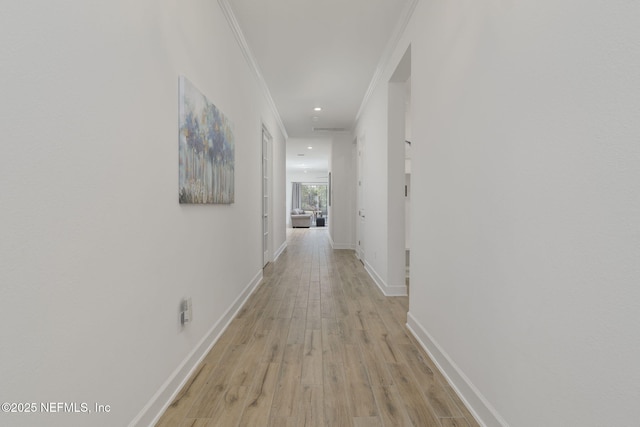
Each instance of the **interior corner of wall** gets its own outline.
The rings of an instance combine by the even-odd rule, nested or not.
[[[410,332],[427,353],[438,369],[443,375],[448,383],[469,410],[478,423],[483,426],[487,426],[510,427],[507,423],[491,404],[476,387],[444,349],[438,343],[416,317],[411,309],[407,314],[407,323],[406,325]]]

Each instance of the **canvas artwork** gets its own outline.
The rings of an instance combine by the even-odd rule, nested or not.
[[[229,204],[234,202],[234,158],[235,144],[232,124],[217,107],[213,104],[192,84],[182,75],[179,80],[179,97],[180,101],[179,114],[179,202],[193,204]]]

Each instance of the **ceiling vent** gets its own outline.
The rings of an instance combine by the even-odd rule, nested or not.
[[[313,132],[343,132],[347,130],[344,128],[321,127],[320,127],[314,127],[312,128]]]

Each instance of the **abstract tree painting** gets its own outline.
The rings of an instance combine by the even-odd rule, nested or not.
[[[234,157],[235,145],[232,123],[193,85],[184,76],[180,76],[179,83],[179,127],[179,202],[191,204],[229,204],[234,202],[234,169],[235,161]]]

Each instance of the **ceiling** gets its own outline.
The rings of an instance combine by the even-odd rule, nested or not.
[[[298,174],[296,179],[300,179],[301,174],[306,174],[309,180],[326,179],[329,166],[329,159],[331,152],[331,138],[291,138],[287,141],[286,154],[286,166],[288,172]]]
[[[289,138],[329,138],[332,133],[325,131],[314,131],[313,128],[325,128],[352,130],[356,117],[385,50],[410,0],[227,0],[232,10],[276,106]],[[314,111],[314,107],[321,107],[323,111]],[[308,149],[309,159],[313,156]]]

